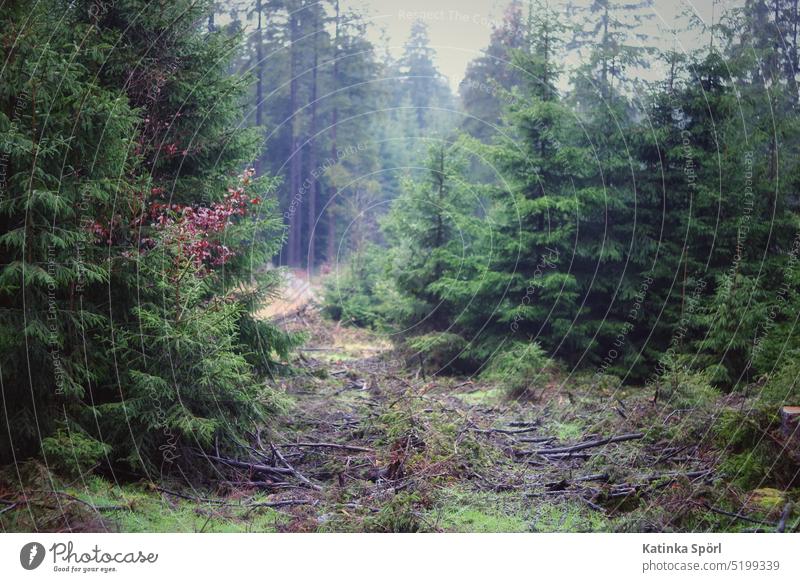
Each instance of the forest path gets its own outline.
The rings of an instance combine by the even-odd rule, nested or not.
[[[258,312],[258,316],[267,319],[274,319],[287,316],[316,301],[318,293],[318,289],[307,271],[302,269],[286,269],[284,273],[284,285],[280,297],[271,302]]]
[[[310,304],[280,319],[289,330],[306,332],[308,340],[293,363],[299,372],[282,385],[295,404],[281,422],[269,462],[293,470],[274,498],[295,501],[301,488],[301,503],[293,505],[282,528],[291,531],[588,531],[617,528],[630,512],[638,514],[657,508],[652,529],[662,529],[655,521],[685,508],[686,497],[711,478],[711,472],[698,447],[651,430],[655,419],[663,427],[659,411],[640,393],[625,394],[595,386],[544,386],[536,402],[508,399],[503,387],[469,378],[431,376],[417,365],[409,366],[382,335],[329,322]]]

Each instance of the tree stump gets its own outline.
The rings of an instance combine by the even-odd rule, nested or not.
[[[796,454],[800,454],[800,406],[783,406],[781,410],[781,430],[782,434],[787,440],[787,449]]]

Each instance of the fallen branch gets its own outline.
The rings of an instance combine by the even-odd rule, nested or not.
[[[374,449],[359,446],[347,445],[325,442],[299,442],[295,443],[287,443],[282,446],[295,447],[304,447],[327,448],[332,448],[352,451],[361,452],[374,452]]]
[[[553,441],[557,437],[525,437],[516,439],[518,442],[531,443],[547,443]]]
[[[296,505],[311,504],[315,505],[319,502],[315,499],[289,499],[270,502],[242,503],[232,503],[223,499],[213,499],[197,497],[166,489],[157,486],[156,489],[170,495],[185,499],[199,503],[207,503],[221,506],[234,507],[238,507],[247,509],[261,507],[281,507],[291,505]]]
[[[552,490],[558,488],[565,488],[569,485],[575,483],[594,481],[608,481],[610,476],[606,473],[600,473],[596,474],[592,474],[571,479],[563,479],[556,481],[545,483],[545,487]]]
[[[599,506],[588,499],[582,496],[579,496],[579,499],[592,509],[601,513],[605,514],[605,512],[602,507]]]
[[[562,447],[558,447],[549,449],[541,449],[524,453],[526,454],[555,455],[568,454],[592,448],[614,443],[640,439],[644,437],[644,433],[629,433],[585,442],[574,445]]]
[[[539,427],[533,426],[525,428],[507,429],[500,428],[482,429],[475,427],[471,428],[476,432],[487,434],[497,433],[504,434],[509,434],[507,435],[526,433],[537,431]],[[547,440],[552,440],[553,437],[541,437]],[[535,441],[529,441],[532,442],[537,442]]]
[[[247,488],[270,489],[298,489],[304,486],[287,482],[255,481],[251,480],[233,481],[226,480],[224,481],[218,481],[218,484],[232,488]]]
[[[651,466],[653,466],[663,462],[672,458],[691,447],[691,443],[683,446],[675,448],[672,452],[661,456],[651,463]]]
[[[230,503],[219,499],[212,499],[199,497],[190,495],[167,489],[162,487],[156,486],[155,489],[165,494],[199,503],[204,503],[220,505],[231,505]]]
[[[298,471],[291,465],[287,461],[274,444],[270,444],[272,450],[274,454],[286,467],[292,471],[293,476],[300,480],[306,485],[311,488],[318,491],[322,490],[322,487],[312,482],[306,477]]]
[[[752,523],[760,525],[765,525],[775,528],[777,524],[748,517],[738,513],[730,512],[710,506],[706,503],[701,503],[690,501],[695,505],[717,514]]]
[[[624,483],[614,486],[608,495],[611,498],[627,497],[629,495],[647,491],[649,484],[658,481],[662,481],[649,489],[652,491],[660,489],[673,483],[680,478],[695,479],[711,474],[711,470],[697,470],[699,471],[660,473],[641,477],[641,483]]]
[[[224,457],[220,457],[213,455],[204,454],[203,456],[211,460],[217,461],[232,467],[258,472],[263,472],[287,475],[288,474],[294,475],[293,470],[284,468],[265,465],[237,460]]]
[[[315,499],[287,499],[273,502],[261,502],[248,504],[241,506],[246,508],[267,507],[273,508],[297,505],[316,505],[319,501]]]

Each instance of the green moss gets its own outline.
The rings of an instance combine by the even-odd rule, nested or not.
[[[605,516],[579,502],[566,501],[559,503],[544,503],[535,507],[532,512],[533,514],[530,527],[531,531],[538,532],[596,532],[609,530],[609,523]]]
[[[530,531],[524,507],[520,502],[520,496],[507,493],[477,492],[462,486],[454,486],[440,491],[437,498],[436,508],[429,513],[430,520],[441,530],[450,532],[471,533],[496,533],[525,532]]]
[[[479,390],[471,392],[453,394],[467,404],[473,406],[496,403],[500,401],[506,394],[506,391],[501,388],[491,388],[484,390]]]
[[[785,492],[774,488],[761,488],[752,491],[747,495],[746,506],[751,509],[769,516],[775,516],[779,515],[787,500],[787,496]]]
[[[472,533],[501,533],[524,532],[529,531],[528,524],[518,516],[490,512],[472,507],[450,507],[441,517],[439,524],[442,529],[449,532]]]

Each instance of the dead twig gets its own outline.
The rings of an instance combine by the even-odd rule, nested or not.
[[[282,474],[283,475],[290,474],[294,474],[292,469],[277,467],[242,461],[225,457],[220,457],[213,455],[204,454],[203,456],[211,460],[217,461],[226,465],[237,468],[249,470],[254,472]]]
[[[316,505],[319,501],[315,499],[293,499],[279,500],[272,502],[238,503],[233,503],[223,499],[212,499],[193,496],[170,490],[160,487],[156,487],[156,489],[169,495],[174,496],[199,503],[206,503],[220,506],[237,507],[248,509],[260,507],[280,507],[292,505],[302,505],[307,504]]]
[[[487,429],[481,429],[476,427],[472,427],[473,431],[484,434],[492,434],[496,433],[509,435],[533,432],[539,429],[533,425],[532,427],[512,429],[495,428]],[[553,440],[553,437],[540,437],[544,440]],[[531,442],[540,442],[538,441],[528,441]]]
[[[337,443],[323,442],[299,442],[295,443],[286,443],[281,446],[291,447],[332,448],[360,452],[374,452],[374,449],[359,446],[338,444]]]
[[[286,467],[292,471],[294,476],[306,485],[314,490],[321,491],[322,487],[314,483],[294,468],[285,458],[280,452],[274,444],[270,444],[272,450],[274,454]]]
[[[285,500],[280,500],[272,502],[260,502],[243,505],[243,507],[249,508],[266,507],[275,508],[288,506],[301,505],[317,505],[319,500],[313,499],[287,499]]]
[[[716,508],[706,503],[701,503],[693,501],[689,501],[693,504],[714,513],[740,520],[760,525],[765,525],[775,528],[778,524],[773,522],[769,522],[752,518],[738,513],[735,513]]]

